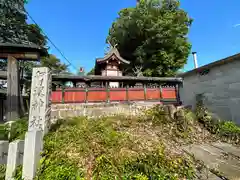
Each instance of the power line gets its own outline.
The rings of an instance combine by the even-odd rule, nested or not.
[[[54,47],[61,55],[69,64],[67,65],[71,65],[74,69],[78,70],[79,69],[75,67],[66,57],[63,53],[53,42],[42,29],[41,30],[43,34],[47,39]],[[39,27],[40,27],[30,14],[26,11],[26,13],[28,16],[34,23],[36,25]]]

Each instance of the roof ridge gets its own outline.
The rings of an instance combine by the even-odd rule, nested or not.
[[[121,56],[117,48],[116,47],[112,47],[114,48],[111,48],[109,52],[102,58],[97,58],[96,61],[98,62],[105,61],[111,57],[111,56],[115,54],[119,60],[127,64],[131,63],[130,62],[121,57]]]

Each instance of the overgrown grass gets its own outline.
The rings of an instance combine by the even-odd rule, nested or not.
[[[40,170],[39,168],[36,180],[78,180],[91,179],[96,180],[119,179],[123,180],[131,179],[142,180],[155,179],[162,180],[193,179],[196,172],[194,162],[186,156],[181,150],[181,145],[197,142],[205,142],[215,140],[215,135],[219,137],[223,140],[227,138],[236,143],[239,142],[240,134],[240,129],[235,123],[228,121],[222,121],[214,119],[205,108],[199,106],[195,115],[191,110],[183,109],[175,113],[174,117],[170,117],[164,106],[156,106],[147,111],[145,116],[139,117],[131,117],[119,116],[94,119],[89,119],[82,117],[60,120],[52,126],[50,132],[44,137],[44,151],[42,155]],[[24,119],[15,123],[12,127],[10,141],[17,139],[23,139],[27,128],[27,121]],[[1,171],[4,171],[4,167],[0,168],[0,180],[1,178]],[[17,176],[20,180],[21,174],[19,170]]]
[[[5,165],[0,165],[0,179],[3,180],[5,179],[5,175],[6,167]]]
[[[191,160],[181,155],[172,155],[165,150],[164,144],[160,141],[152,142],[153,140],[140,132],[144,124],[138,118],[116,117],[105,118],[92,120],[84,118],[75,118],[66,121],[62,121],[58,124],[58,128],[54,128],[55,132],[50,132],[45,138],[43,157],[37,179],[42,180],[59,179],[57,180],[74,179],[141,179],[169,179],[171,180],[183,178],[191,179],[194,175],[194,169],[192,165]],[[136,134],[134,130],[138,131]]]
[[[16,121],[13,124],[12,122],[11,129],[9,129],[10,134],[10,138],[9,141],[11,142],[15,140],[20,140],[18,139],[23,140],[25,137],[25,133],[27,132],[28,126],[28,120],[27,118],[24,118],[20,119]]]
[[[0,140],[7,140],[8,138],[8,132],[5,124],[0,124]]]
[[[23,118],[18,120],[17,120],[10,124],[0,124],[0,140],[9,140],[11,142],[15,140],[19,139],[23,140],[28,127],[28,120],[27,118]],[[9,135],[10,133],[10,137]]]
[[[198,103],[197,105],[196,114],[198,120],[207,130],[213,134],[215,134],[223,141],[238,144],[240,143],[240,128],[237,124],[232,121],[228,121],[222,120],[213,116],[208,110],[207,108],[202,105],[202,103]]]
[[[161,133],[161,137],[167,139],[165,140],[169,142],[169,144],[175,145],[174,141],[178,144],[180,145],[187,144],[195,142],[200,142],[206,139],[211,140],[211,136],[207,133],[203,133],[203,130],[199,128],[199,124],[197,120],[196,116],[191,110],[185,109],[181,109],[174,113],[174,117],[169,116],[169,113],[165,106],[155,106],[147,111],[146,114],[145,122],[152,122],[152,125],[160,129]]]

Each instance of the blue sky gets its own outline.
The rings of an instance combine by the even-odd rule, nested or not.
[[[70,0],[66,1],[62,0],[30,0],[30,1],[26,8],[30,14],[54,43],[55,43],[68,59],[77,68],[83,66],[87,72],[94,66],[95,58],[103,56],[105,47],[106,47],[105,42],[110,26],[117,16],[118,11],[127,7],[135,6],[137,0],[105,0],[97,1]],[[198,62],[200,66],[220,59],[234,54],[238,53],[240,49],[240,25],[236,27],[233,26],[240,23],[240,13],[239,9],[240,5],[240,0],[232,0],[228,1],[222,0],[203,0],[199,1],[195,0],[181,0],[181,7],[187,11],[194,20],[190,31],[189,38],[192,45],[192,51],[198,51]],[[184,69],[185,71],[193,68],[193,62],[191,54]],[[61,56],[56,49],[50,45],[51,49],[50,53],[57,55],[63,62],[67,63]],[[76,69],[70,66],[71,72],[76,72]]]

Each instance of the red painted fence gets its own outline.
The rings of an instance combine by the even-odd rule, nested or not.
[[[130,89],[122,88],[112,88],[108,89],[104,88],[88,88],[87,90],[83,88],[67,88],[62,91],[61,89],[57,89],[57,90],[52,92],[52,103],[72,103],[95,102],[102,102],[125,101],[152,101],[177,101],[178,97],[176,89],[171,87],[167,87],[165,88],[145,88],[147,89],[141,88],[128,88]]]

